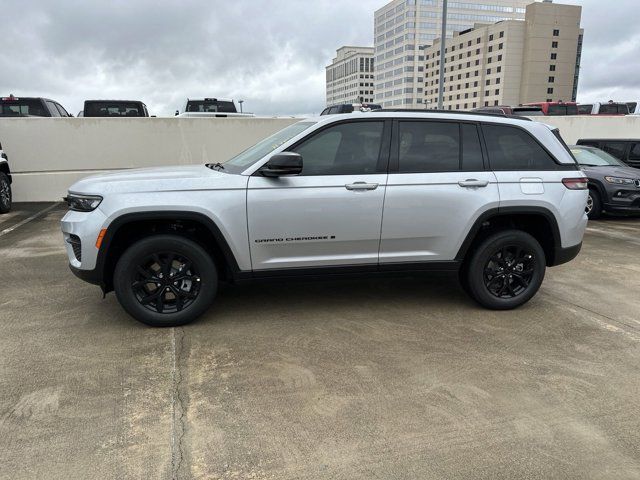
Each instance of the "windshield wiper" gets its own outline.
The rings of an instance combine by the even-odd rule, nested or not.
[[[219,162],[215,163],[210,163],[206,164],[207,167],[211,169],[224,170],[225,168],[223,164]]]

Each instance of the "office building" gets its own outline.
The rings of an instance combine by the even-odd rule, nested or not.
[[[411,108],[419,108],[424,100],[424,67],[425,61],[423,50],[426,46],[430,46],[436,38],[441,36],[442,0],[394,0],[374,12],[374,40],[376,71],[375,76],[374,101],[386,107],[392,106]],[[465,1],[448,1],[447,36],[452,37],[454,31],[462,31],[471,28],[478,22],[491,23],[513,19],[524,20],[525,8],[533,0],[481,0]]]
[[[580,28],[581,7],[542,2],[526,6],[525,21],[511,20],[488,25],[475,24],[474,28],[455,33],[453,38],[446,41],[445,58],[444,109],[470,109],[483,106],[506,105],[551,101],[576,101],[583,32]],[[434,44],[424,50],[424,102],[427,108],[436,108],[438,99],[440,59],[440,39],[436,39]]]
[[[331,64],[326,67],[326,105],[330,105],[342,103],[373,103],[374,75],[374,68],[373,47],[343,46],[337,50],[337,53]]]

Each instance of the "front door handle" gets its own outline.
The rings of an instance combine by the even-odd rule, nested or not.
[[[486,187],[489,183],[489,181],[482,181],[475,179],[466,179],[468,180],[460,181],[459,180],[458,185],[462,187],[470,188],[479,187]]]
[[[350,184],[346,184],[345,187],[348,190],[375,190],[378,186],[380,184],[376,183],[357,182]]]

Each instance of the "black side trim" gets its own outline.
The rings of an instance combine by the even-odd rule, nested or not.
[[[470,247],[484,223],[488,221],[492,218],[523,214],[536,215],[541,215],[545,217],[551,226],[553,238],[554,249],[556,250],[561,244],[561,239],[559,229],[556,218],[551,211],[543,207],[521,207],[505,207],[495,208],[488,210],[479,216],[470,230],[460,248],[455,258],[459,262],[463,261]],[[553,265],[557,265],[554,260]]]
[[[381,275],[399,273],[408,274],[414,272],[456,272],[460,269],[461,262],[455,261],[427,261],[423,262],[390,263],[336,266],[311,267],[276,269],[254,271],[252,277],[245,277],[245,279],[252,279],[257,280],[264,279],[289,278],[324,278],[334,276],[354,276]]]
[[[198,222],[204,225],[210,231],[222,253],[234,279],[239,276],[240,270],[237,262],[225,238],[216,224],[210,218],[203,214],[189,211],[166,211],[162,212],[139,212],[122,215],[111,222],[104,237],[97,257],[95,270],[97,275],[100,280],[99,284],[105,284],[104,271],[110,245],[118,231],[124,225],[140,221],[157,220],[168,220],[172,221],[189,220]]]
[[[556,247],[555,251],[554,266],[560,265],[568,262],[574,259],[578,255],[581,250],[582,246],[582,242],[574,246],[565,248],[560,247]]]
[[[74,275],[80,279],[91,284],[102,286],[102,276],[101,272],[96,269],[90,270],[82,270],[75,267],[69,264],[69,268]]]

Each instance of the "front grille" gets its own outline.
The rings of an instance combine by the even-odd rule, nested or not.
[[[68,242],[71,246],[75,256],[78,261],[81,261],[81,242],[80,238],[76,235],[72,234],[70,234],[68,241],[67,239]]]

